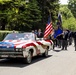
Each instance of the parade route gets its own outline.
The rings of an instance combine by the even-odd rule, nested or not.
[[[56,49],[53,51],[49,51],[49,55],[48,58],[41,57],[41,56],[34,58],[33,57],[32,64],[26,65],[28,64],[24,64],[19,60],[12,60],[0,59],[0,75],[76,75],[76,51],[74,51],[74,46],[72,45],[68,47],[68,50],[62,50],[58,48],[54,48]]]

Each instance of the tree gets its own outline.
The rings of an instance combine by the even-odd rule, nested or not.
[[[53,25],[55,25],[55,22],[57,18],[57,15],[59,11],[59,0],[37,0],[38,2],[38,4],[42,13],[41,16],[42,14],[42,19],[41,23],[44,27],[43,28],[46,26],[47,20],[49,15],[51,14],[51,18],[52,18]]]
[[[55,20],[56,20],[59,8],[59,0],[27,0],[30,2],[26,3],[26,0],[1,0],[0,3],[0,27],[1,27],[0,29],[3,30],[7,29],[10,30],[17,30],[26,31],[30,31],[32,29],[40,28],[44,30],[45,26],[47,22],[48,17],[51,13],[52,20],[55,25]]]
[[[76,19],[76,0],[69,0],[68,5],[69,10],[70,9]]]
[[[76,30],[76,25],[75,27],[76,22],[74,17],[71,11],[68,7],[67,5],[61,5],[60,7],[60,11],[62,14],[62,22],[63,28],[68,29],[73,31]]]
[[[29,3],[25,3],[27,2],[24,0],[9,0],[11,1],[7,0],[9,1],[2,1],[0,6],[1,8],[0,9],[1,13],[0,17],[1,16],[0,18],[1,22],[1,26],[2,28],[0,29],[6,30],[4,29],[15,30],[19,30],[26,31],[31,30],[32,26],[37,24],[41,19],[41,16],[39,8],[37,4],[37,1],[35,0],[29,1]],[[7,22],[4,22],[5,21]]]
[[[7,7],[8,3],[12,0],[8,0],[6,1],[0,0],[0,28],[1,30],[5,30],[5,26],[7,23],[7,16],[6,9],[8,6]],[[7,2],[7,6],[6,4]]]
[[[38,3],[36,0],[29,0],[28,7],[26,8],[27,14],[25,15],[28,15],[27,20],[28,23],[30,23],[30,25],[32,28],[33,29],[37,28],[37,25],[38,27],[40,20],[41,22],[41,12],[39,8]],[[28,14],[28,12],[29,12],[29,13]]]

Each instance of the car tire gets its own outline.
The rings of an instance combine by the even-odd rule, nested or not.
[[[24,60],[25,63],[30,64],[32,60],[32,55],[30,50],[28,53],[28,55]]]
[[[48,57],[48,50],[45,50],[45,54],[44,52],[43,55],[44,57]]]
[[[55,47],[53,44],[53,51]]]

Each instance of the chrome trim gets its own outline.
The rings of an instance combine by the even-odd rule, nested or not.
[[[13,48],[0,48],[0,50],[10,50],[11,51],[15,49]]]
[[[23,54],[23,52],[0,52],[0,55],[6,55],[4,54],[9,55],[14,54],[12,55],[17,54]]]

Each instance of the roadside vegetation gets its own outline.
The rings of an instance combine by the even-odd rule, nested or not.
[[[76,30],[76,20],[70,9],[69,10],[68,5],[61,5],[60,7],[60,11],[62,14],[62,24],[63,28],[64,28],[74,31]]]
[[[63,28],[64,28],[74,31],[76,30],[76,0],[69,0],[68,5],[60,5],[59,0],[0,0],[0,28],[1,32],[0,30],[0,35],[1,36],[7,35],[6,34],[9,33],[14,30],[18,31],[22,31],[26,32],[27,30],[27,32],[33,30],[41,28],[43,32],[44,32],[48,18],[49,15],[51,15],[51,20],[54,27],[58,26],[56,24],[58,17],[58,13],[61,12],[62,16],[62,24]],[[4,30],[5,34],[3,34],[3,32]],[[3,37],[2,38],[0,37],[2,39]]]

